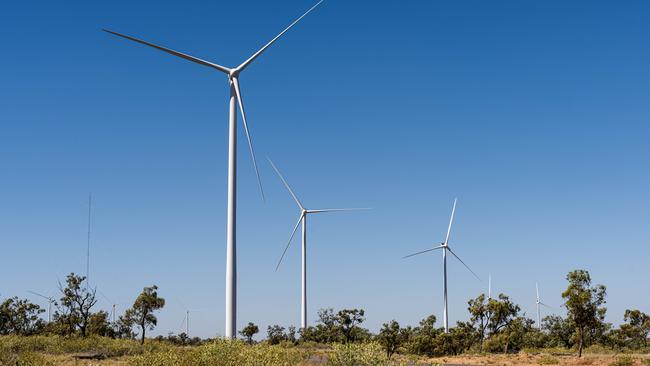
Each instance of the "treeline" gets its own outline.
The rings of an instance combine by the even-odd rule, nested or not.
[[[285,342],[296,344],[313,342],[326,344],[337,343],[359,343],[375,341],[381,344],[389,357],[396,352],[402,353],[432,356],[456,355],[471,351],[501,353],[517,352],[523,349],[558,348],[575,349],[581,357],[584,347],[597,345],[618,350],[647,350],[649,345],[648,338],[650,331],[650,316],[638,310],[625,310],[623,323],[618,329],[604,321],[606,313],[606,288],[602,285],[593,285],[589,273],[584,270],[575,270],[567,275],[568,287],[562,294],[567,317],[553,315],[543,318],[539,326],[521,311],[521,307],[504,294],[500,294],[495,298],[488,298],[484,293],[468,301],[469,321],[459,322],[446,333],[442,327],[436,327],[436,315],[431,315],[420,321],[419,326],[402,326],[395,320],[385,323],[376,336],[361,326],[364,321],[364,309],[346,309],[336,312],[331,309],[319,310],[317,324],[296,332],[292,326],[287,329],[277,325],[268,326],[266,342],[273,344]],[[250,323],[240,333],[249,343],[259,330],[255,324]]]
[[[116,319],[110,319],[108,312],[102,310],[94,311],[97,302],[96,289],[92,289],[87,286],[85,277],[72,273],[67,276],[65,285],[59,284],[59,290],[61,297],[57,300],[51,298],[48,308],[53,308],[55,312],[47,315],[49,321],[42,320],[41,316],[46,310],[26,300],[15,297],[4,300],[0,305],[0,335],[16,334],[26,336],[40,334],[52,334],[64,336],[78,336],[83,337],[94,335],[115,338],[135,338],[138,334],[142,343],[144,342],[146,331],[154,328],[157,323],[155,312],[164,306],[165,300],[157,295],[157,286],[145,287],[135,300],[132,306]]]
[[[443,328],[436,325],[436,317],[431,315],[420,321],[417,326],[403,326],[394,320],[384,323],[379,332],[374,334],[364,327],[365,313],[363,309],[319,310],[317,325],[298,330],[292,326],[287,328],[277,325],[267,327],[265,343],[272,344],[308,345],[313,344],[355,344],[373,342],[380,343],[388,356],[398,353],[432,356],[455,355],[467,352],[485,352],[502,353],[517,352],[523,349],[559,348],[574,349],[581,355],[584,348],[595,345],[618,350],[649,350],[650,316],[639,310],[625,310],[623,323],[617,328],[606,322],[606,288],[602,285],[593,285],[589,272],[577,269],[567,275],[568,287],[562,294],[567,316],[552,315],[543,318],[539,326],[521,311],[521,307],[504,294],[489,299],[484,293],[468,301],[469,320],[456,323],[446,334]],[[43,320],[44,309],[23,299],[9,298],[0,303],[0,335],[11,334],[23,335],[48,334],[85,337],[89,335],[132,339],[138,337],[144,342],[146,331],[153,329],[157,323],[155,312],[164,306],[165,300],[157,295],[157,286],[145,287],[129,309],[112,322],[107,311],[93,311],[97,301],[94,290],[84,286],[85,278],[72,273],[67,277],[66,286],[60,286],[61,298],[53,302],[55,310],[49,323]],[[195,345],[203,342],[198,338],[190,338],[183,333],[178,335],[158,336],[156,340],[182,345]],[[244,341],[253,344],[253,337],[261,331],[257,325],[249,323],[239,332]]]

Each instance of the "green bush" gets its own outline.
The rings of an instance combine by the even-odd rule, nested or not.
[[[556,358],[550,355],[543,355],[538,361],[539,364],[542,365],[550,365],[559,364],[559,360]]]
[[[617,357],[618,358],[609,365],[611,366],[630,366],[634,365],[635,361],[636,360],[632,357],[627,355],[624,355]]]
[[[381,345],[374,343],[360,344],[333,344],[333,350],[328,362],[328,365],[337,366],[381,366],[388,365],[388,359]]]
[[[307,353],[295,347],[272,346],[267,344],[247,345],[240,341],[232,341],[219,339],[201,346],[186,348],[171,348],[140,354],[130,360],[130,364],[136,366],[260,366],[285,366],[298,365],[307,358]]]

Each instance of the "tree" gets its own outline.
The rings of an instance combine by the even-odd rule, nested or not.
[[[59,303],[55,303],[58,309],[55,315],[56,320],[67,325],[68,332],[71,334],[78,328],[83,338],[87,335],[87,330],[92,307],[97,303],[96,295],[96,291],[88,289],[84,284],[86,277],[70,273],[66,279],[66,288],[59,284],[59,290],[63,293]]]
[[[567,277],[569,284],[567,289],[561,294],[565,301],[564,305],[567,310],[567,316],[571,321],[575,328],[575,333],[578,343],[578,355],[581,357],[586,337],[603,326],[606,309],[603,305],[605,304],[606,289],[604,285],[597,285],[592,287],[590,274],[585,270],[576,270],[569,273]]]
[[[420,321],[419,326],[415,327],[410,333],[410,338],[408,347],[410,351],[416,354],[421,355],[434,356],[436,346],[435,343],[435,338],[443,332],[441,330],[436,328],[435,325],[437,319],[435,315],[431,315]]]
[[[309,326],[299,330],[301,338],[301,341],[311,341],[319,343],[329,343],[336,342],[341,340],[341,336],[337,321],[337,317],[332,308],[318,310],[318,318],[316,326]]]
[[[153,312],[164,307],[165,301],[163,298],[159,297],[157,291],[158,287],[154,285],[150,287],[145,287],[140,295],[136,299],[132,307],[125,312],[125,317],[131,324],[135,324],[139,326],[141,330],[141,344],[143,344],[145,339],[145,333],[147,328],[151,330],[157,325],[157,319]]]
[[[240,333],[246,340],[249,345],[252,344],[253,340],[253,336],[259,332],[259,327],[253,323],[249,322],[246,327],[244,327]]]
[[[572,338],[574,331],[574,326],[569,319],[565,319],[557,315],[550,315],[542,318],[542,329],[548,333],[548,342],[547,346],[554,347],[562,347],[569,348],[573,346]]]
[[[344,343],[349,343],[358,340],[363,332],[358,325],[362,323],[365,319],[364,317],[365,311],[362,309],[344,309],[339,311],[337,315],[337,322],[340,327],[342,333],[344,338]]]
[[[268,326],[267,329],[267,341],[272,345],[278,344],[283,341],[287,340],[287,336],[285,333],[285,328],[281,326],[277,325],[272,325],[274,326]]]
[[[647,346],[647,339],[650,332],[650,316],[638,310],[634,310],[626,309],[624,316],[624,322],[626,322],[619,327],[623,335],[630,344],[631,347],[636,349]]]
[[[114,338],[115,337],[115,333],[109,320],[109,314],[103,310],[96,313],[91,314],[89,318],[88,325],[88,334]]]
[[[401,346],[401,345],[407,341],[408,335],[403,329],[401,329],[399,324],[396,320],[392,320],[388,323],[384,323],[377,336],[378,342],[382,345],[386,352],[389,359]]]
[[[115,331],[115,337],[122,339],[134,339],[135,335],[132,328],[134,324],[132,319],[128,318],[124,315],[125,316],[120,316],[114,325]]]
[[[482,294],[476,298],[468,301],[468,310],[470,314],[470,321],[472,325],[476,330],[481,350],[483,347],[483,343],[486,337],[490,337],[497,334],[506,327],[519,315],[520,309],[519,305],[513,303],[507,295],[503,294],[499,294],[497,298],[486,299],[486,295]]]
[[[25,299],[19,299],[18,296],[4,300],[0,305],[0,334],[4,335],[9,334],[26,335],[30,335],[38,333],[44,328],[45,324],[43,320],[38,316],[45,311],[37,305],[32,303]]]

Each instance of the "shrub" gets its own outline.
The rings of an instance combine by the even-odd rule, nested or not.
[[[624,355],[617,357],[617,359],[611,363],[610,362],[610,366],[630,366],[634,365],[635,361],[636,360],[632,357],[627,355]]]
[[[380,344],[372,342],[374,343],[360,344],[348,344],[344,345],[338,344],[334,344],[332,353],[329,360],[328,365],[337,366],[379,366],[388,365],[388,359]]]
[[[222,366],[269,366],[278,365],[287,366],[300,364],[307,356],[306,352],[293,347],[272,346],[267,344],[260,344],[248,346],[241,341],[219,339],[201,346],[190,348],[171,348],[142,354],[134,357],[129,364],[136,366],[182,366],[199,365]]]
[[[548,365],[559,364],[559,360],[556,358],[550,355],[543,355],[538,361],[539,364],[542,365]]]

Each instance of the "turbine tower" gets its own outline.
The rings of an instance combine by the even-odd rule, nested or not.
[[[50,296],[50,297],[43,295],[33,291],[27,291],[32,294],[48,300],[48,323],[52,322],[51,321],[51,306],[54,301],[54,298]]]
[[[550,308],[550,306],[542,302],[541,303],[539,292],[538,283],[536,283],[536,303],[537,321],[538,329],[542,330],[541,329],[541,322],[540,309],[540,305],[546,306],[546,307]]]
[[[451,249],[448,244],[456,207],[457,201],[455,198],[453,205],[447,232],[444,242],[433,248],[425,250],[408,255],[402,258],[407,258],[432,251],[442,249],[443,267],[443,317],[445,333],[449,333],[448,318],[448,309],[447,286],[447,251],[459,260],[480,282],[480,279],[476,273],[457,256]]]
[[[264,196],[246,116],[244,110],[244,104],[241,93],[239,79],[240,73],[244,70],[267,49],[291,28],[320,4],[324,0],[320,0],[275,37],[237,67],[230,68],[138,39],[127,35],[104,29],[108,33],[149,46],[173,55],[216,70],[227,75],[230,90],[229,105],[229,127],[228,170],[227,228],[226,257],[225,329],[224,336],[232,339],[236,338],[236,235],[236,182],[237,160],[236,152],[237,142],[237,126],[236,119],[238,105],[242,116],[243,124],[259,187],[263,201]]]
[[[301,255],[302,259],[301,272],[301,329],[307,328],[307,255],[307,225],[306,223],[308,214],[313,214],[330,212],[345,211],[363,210],[367,208],[351,208],[325,209],[309,210],[304,207],[293,190],[275,165],[269,158],[268,160],[284,185],[287,189],[299,208],[300,214],[291,234],[288,242],[278,262],[275,270],[277,271],[291,243],[297,229],[302,222],[302,236]]]
[[[488,300],[491,299],[491,274],[489,274],[488,287]]]

